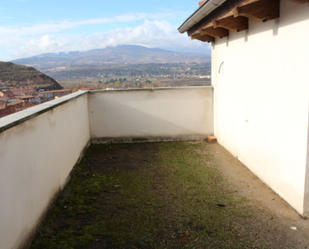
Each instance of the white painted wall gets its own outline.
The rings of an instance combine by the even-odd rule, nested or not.
[[[191,88],[173,88],[140,90],[108,91],[94,92],[89,94],[90,133],[92,138],[159,138],[201,138],[213,133],[213,91],[212,87],[193,87]]]
[[[200,87],[194,88],[117,91],[104,91],[87,94],[79,92],[39,105],[0,119],[0,249],[12,249],[19,248],[25,244],[34,231],[55,195],[63,188],[68,179],[70,173],[91,137],[100,138],[144,137],[182,139],[202,138],[209,134],[213,134],[213,87]]]
[[[300,5],[286,0],[281,0],[281,18],[264,23],[250,22],[248,31],[243,31],[238,33],[230,32],[230,37],[221,40],[217,39],[212,50],[212,65],[214,92],[214,128],[218,141],[301,214],[309,215],[309,176],[306,171],[308,167],[307,157],[308,137],[309,69],[309,4]]]
[[[0,133],[0,249],[6,249],[19,248],[29,236],[29,232],[34,229],[54,196],[65,184],[70,173],[90,139],[89,129],[88,108],[88,96],[78,93],[69,95],[0,119],[0,128],[15,121],[44,110],[50,107],[53,109],[16,126]],[[68,100],[70,101],[58,106],[57,105]]]

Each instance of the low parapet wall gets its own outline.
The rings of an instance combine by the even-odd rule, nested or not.
[[[89,105],[90,133],[93,140],[98,141],[134,141],[183,140],[202,139],[213,133],[213,87],[184,87],[182,88],[168,88],[140,89],[108,91],[94,91],[89,94]]]
[[[0,119],[0,225],[0,249],[20,248],[25,246],[43,217],[51,202],[65,184],[73,168],[90,139],[89,130],[88,107],[87,94],[79,92],[26,110]]]
[[[108,91],[77,92],[5,117],[0,120],[0,245],[0,249],[12,249],[25,247],[33,235],[57,193],[62,190],[68,179],[73,168],[92,138],[119,141],[145,141],[199,139],[213,133],[213,89],[209,87],[187,88],[145,89]]]

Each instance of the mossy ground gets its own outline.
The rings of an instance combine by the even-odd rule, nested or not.
[[[31,247],[33,249],[110,248],[156,248],[160,249],[169,248],[267,248],[266,243],[257,243],[250,237],[242,235],[238,232],[243,220],[251,219],[251,210],[244,199],[237,197],[226,182],[217,167],[209,150],[208,144],[201,142],[172,142],[168,143],[152,143],[93,145],[89,148],[83,160],[77,167],[72,178],[59,197],[55,205],[47,217]]]

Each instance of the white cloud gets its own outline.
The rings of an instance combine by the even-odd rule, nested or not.
[[[141,25],[134,28],[115,29],[104,33],[96,34],[85,36],[51,35],[43,35],[38,39],[30,39],[25,46],[20,49],[15,53],[15,57],[25,57],[37,54],[49,52],[72,51],[77,50],[82,51],[99,48],[104,48],[108,46],[114,46],[124,44],[140,45],[165,49],[170,50],[187,52],[199,52],[204,53],[209,49],[209,45],[198,41],[191,41],[188,36],[179,34],[176,27],[172,26],[168,21],[146,21]]]
[[[135,21],[145,20],[146,18],[151,19],[158,19],[160,20],[168,17],[173,15],[173,13],[169,13],[131,13],[117,16],[108,18],[98,18],[86,20],[78,21],[60,21],[56,22],[40,23],[32,25],[16,26],[7,27],[3,26],[0,26],[0,32],[1,36],[9,36],[7,37],[17,36],[19,37],[36,35],[49,34],[55,33],[79,27],[79,26],[92,25],[108,24],[115,23],[125,23]]]
[[[142,21],[147,18],[150,20],[162,20],[175,15],[175,12],[169,12],[150,13],[131,13],[105,18],[98,18],[76,21],[56,21],[43,23],[6,26],[0,26],[0,59],[4,60],[8,60],[22,56],[26,56],[38,53],[42,51],[57,51],[63,49],[63,50],[84,49],[80,45],[85,37],[80,35],[79,37],[75,36],[73,37],[67,34],[68,32],[72,33],[76,30],[83,28],[84,30],[93,25],[104,25],[103,28],[110,27],[111,24],[131,25],[130,22],[137,21]],[[48,46],[41,46],[44,36],[46,40],[47,35],[49,40]],[[87,37],[95,37],[95,35],[91,35]],[[14,51],[15,57],[11,51]],[[89,47],[93,48],[90,44]],[[29,48],[29,51],[25,51]],[[76,40],[78,40],[78,45]]]

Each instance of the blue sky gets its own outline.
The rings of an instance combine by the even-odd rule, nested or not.
[[[180,35],[176,29],[198,8],[198,1],[192,0],[158,0],[154,1],[148,0],[134,0],[128,1],[120,0],[6,0],[0,0],[0,60],[5,61],[49,52],[72,51],[84,51],[92,49],[123,44],[133,44],[184,52],[194,52],[205,53],[209,52],[209,44],[198,41],[191,41],[187,34]]]

